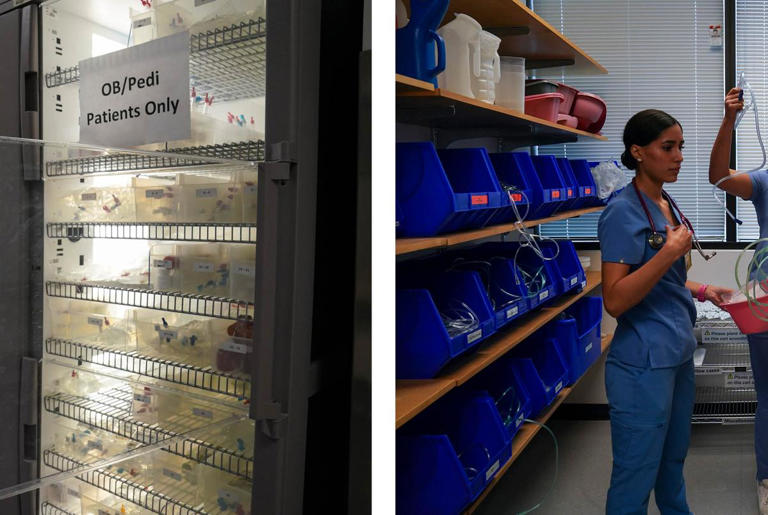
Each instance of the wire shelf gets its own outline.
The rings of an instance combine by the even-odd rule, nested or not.
[[[164,515],[204,515],[208,513],[202,509],[172,498],[146,486],[101,469],[97,469],[75,476],[80,480],[153,512]],[[85,463],[51,450],[44,450],[43,455],[43,460],[46,465],[56,470],[64,472],[86,464]]]
[[[229,224],[223,223],[172,223],[150,222],[121,222],[117,223],[99,222],[59,222],[47,224],[47,237],[52,238],[65,238],[75,241],[83,238],[153,240],[208,242],[245,243],[256,243],[257,229],[256,224],[244,223]]]
[[[262,17],[255,20],[251,20],[192,35],[190,39],[190,83],[199,90],[213,96],[215,100],[226,101],[264,96],[266,80],[266,22]],[[58,69],[45,75],[46,87],[51,88],[79,82],[80,76],[78,65],[64,69]]]
[[[143,289],[110,286],[93,283],[75,283],[48,281],[46,285],[46,292],[49,296],[80,300],[84,300],[151,309],[234,320],[254,318],[254,304],[246,301],[177,292],[166,292]]]
[[[130,410],[123,410],[93,397],[88,398],[62,393],[44,396],[45,409],[50,412],[129,439],[144,444],[151,444],[175,437],[209,423],[209,420],[195,420],[195,417],[174,417],[173,421],[162,422],[162,427],[158,424],[150,424],[133,420]],[[253,459],[245,456],[238,452],[197,439],[189,438],[164,448],[162,450],[209,466],[245,479],[253,479]]]
[[[64,510],[46,501],[41,504],[41,511],[42,515],[75,515],[72,513]]]
[[[133,373],[203,390],[235,397],[239,400],[248,398],[251,386],[250,380],[218,372],[209,368],[204,368],[133,353],[113,350],[106,347],[84,344],[67,340],[48,338],[45,343],[48,354],[77,360],[79,365],[83,363],[91,363],[115,369]]]
[[[52,161],[46,162],[46,176],[51,177],[58,177],[93,174],[126,172],[199,166],[216,164],[203,158],[239,160],[245,162],[257,162],[264,161],[264,140],[256,140],[192,147],[171,148],[163,151],[163,154],[184,154],[184,157],[171,157],[166,155],[128,154],[130,153],[111,154],[63,160]],[[200,159],[190,158],[189,155],[202,157]]]
[[[697,367],[697,373],[699,373],[699,369],[713,370],[720,369],[721,372],[732,372],[738,369],[741,371],[751,370],[751,364],[748,344],[734,343],[715,343],[702,345],[706,352],[701,367]]]
[[[696,397],[692,419],[693,423],[719,423],[723,424],[734,423],[753,423],[757,405],[757,397],[754,389],[734,389],[721,387],[699,386],[696,390]]]

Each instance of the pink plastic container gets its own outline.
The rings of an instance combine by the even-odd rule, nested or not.
[[[563,99],[563,95],[556,93],[548,93],[544,94],[525,96],[525,114],[547,120],[553,122],[557,122],[559,106]]]
[[[753,334],[768,331],[768,321],[761,320],[754,315],[748,304],[748,300],[723,304],[722,307],[729,313],[739,329],[745,334]],[[756,299],[758,303],[768,303],[768,293]],[[756,305],[757,312],[766,311],[766,306]]]
[[[570,115],[573,105],[574,100],[579,92],[577,89],[565,84],[561,83],[557,83],[558,87],[557,92],[563,95],[564,99],[561,103],[559,109],[559,113],[567,115]]]
[[[582,92],[578,92],[574,101],[571,114],[579,119],[578,129],[594,133],[599,132],[605,121],[607,108],[605,103],[601,97],[591,94]]]
[[[559,113],[557,116],[557,123],[573,128],[577,128],[578,124],[578,118],[565,114]]]

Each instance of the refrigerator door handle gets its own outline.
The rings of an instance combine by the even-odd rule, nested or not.
[[[19,75],[20,85],[20,137],[30,139],[40,139],[40,114],[39,109],[40,97],[38,35],[38,9],[36,5],[26,5],[21,10],[20,71]],[[41,148],[31,144],[22,146],[22,166],[25,180],[40,180],[42,176],[42,161]]]
[[[38,478],[38,437],[39,397],[38,393],[39,383],[39,360],[29,357],[23,357],[21,361],[21,376],[19,397],[20,415],[20,423],[19,448],[20,452],[19,469],[19,478],[22,483]],[[37,492],[33,491],[19,495],[20,513],[25,514],[36,514],[37,500]]]

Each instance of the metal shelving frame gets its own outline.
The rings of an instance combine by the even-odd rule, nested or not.
[[[702,345],[706,352],[702,365],[695,368],[696,375],[710,375],[734,372],[742,372],[751,371],[751,366],[749,348],[747,344],[737,343],[713,343]]]
[[[134,154],[125,152],[62,160],[48,161],[45,166],[46,176],[51,178],[95,174],[129,172],[192,167],[210,165],[218,165],[218,162],[205,160],[205,158],[218,159],[226,159],[242,161],[244,166],[263,161],[265,155],[264,140],[255,140],[202,146],[173,148],[162,151],[162,155],[155,156],[150,153],[138,153]],[[178,158],[166,154],[184,154]],[[188,156],[201,156],[199,159]]]
[[[239,243],[253,244],[257,242],[257,226],[253,223],[175,223],[153,222],[56,222],[47,224],[47,237],[52,238],[65,238],[75,241],[83,238],[90,239],[123,239],[177,241]]]
[[[166,292],[143,289],[109,286],[93,283],[77,283],[46,281],[45,286],[47,296],[92,301],[195,315],[234,320],[247,318],[252,319],[254,315],[254,304],[246,301],[178,292]]]
[[[239,400],[249,398],[251,384],[250,379],[218,372],[208,367],[201,367],[129,352],[120,351],[101,346],[54,338],[48,338],[45,343],[45,349],[48,354],[77,360],[78,364],[90,363],[165,381],[202,390],[230,396]]]
[[[201,91],[213,96],[215,100],[226,101],[264,96],[266,89],[266,20],[259,18],[192,35],[190,39],[190,84]],[[45,74],[46,87],[51,88],[78,82],[80,77],[78,65]]]
[[[72,513],[64,510],[46,501],[41,504],[41,511],[42,515],[75,515]]]
[[[757,405],[756,392],[752,389],[734,389],[721,387],[699,386],[696,390],[696,399],[692,419],[692,423],[709,423],[730,424],[753,423]]]
[[[127,479],[105,470],[98,469],[75,476],[80,480],[155,513],[165,515],[205,515],[208,513],[202,509],[164,495],[139,483]],[[85,464],[85,463],[52,450],[44,450],[43,455],[44,464],[59,471],[68,471]]]
[[[134,420],[130,412],[92,398],[81,397],[69,394],[58,393],[44,396],[44,406],[47,411],[129,439],[144,444],[153,444],[195,429],[187,418],[184,424],[180,422],[174,423],[150,424]],[[189,438],[161,449],[175,455],[180,456],[248,480],[253,479],[253,459],[245,456],[238,452],[197,439]]]

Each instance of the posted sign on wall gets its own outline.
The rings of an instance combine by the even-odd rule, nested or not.
[[[190,138],[189,69],[189,32],[182,32],[106,55],[80,61],[80,142],[122,147]]]

